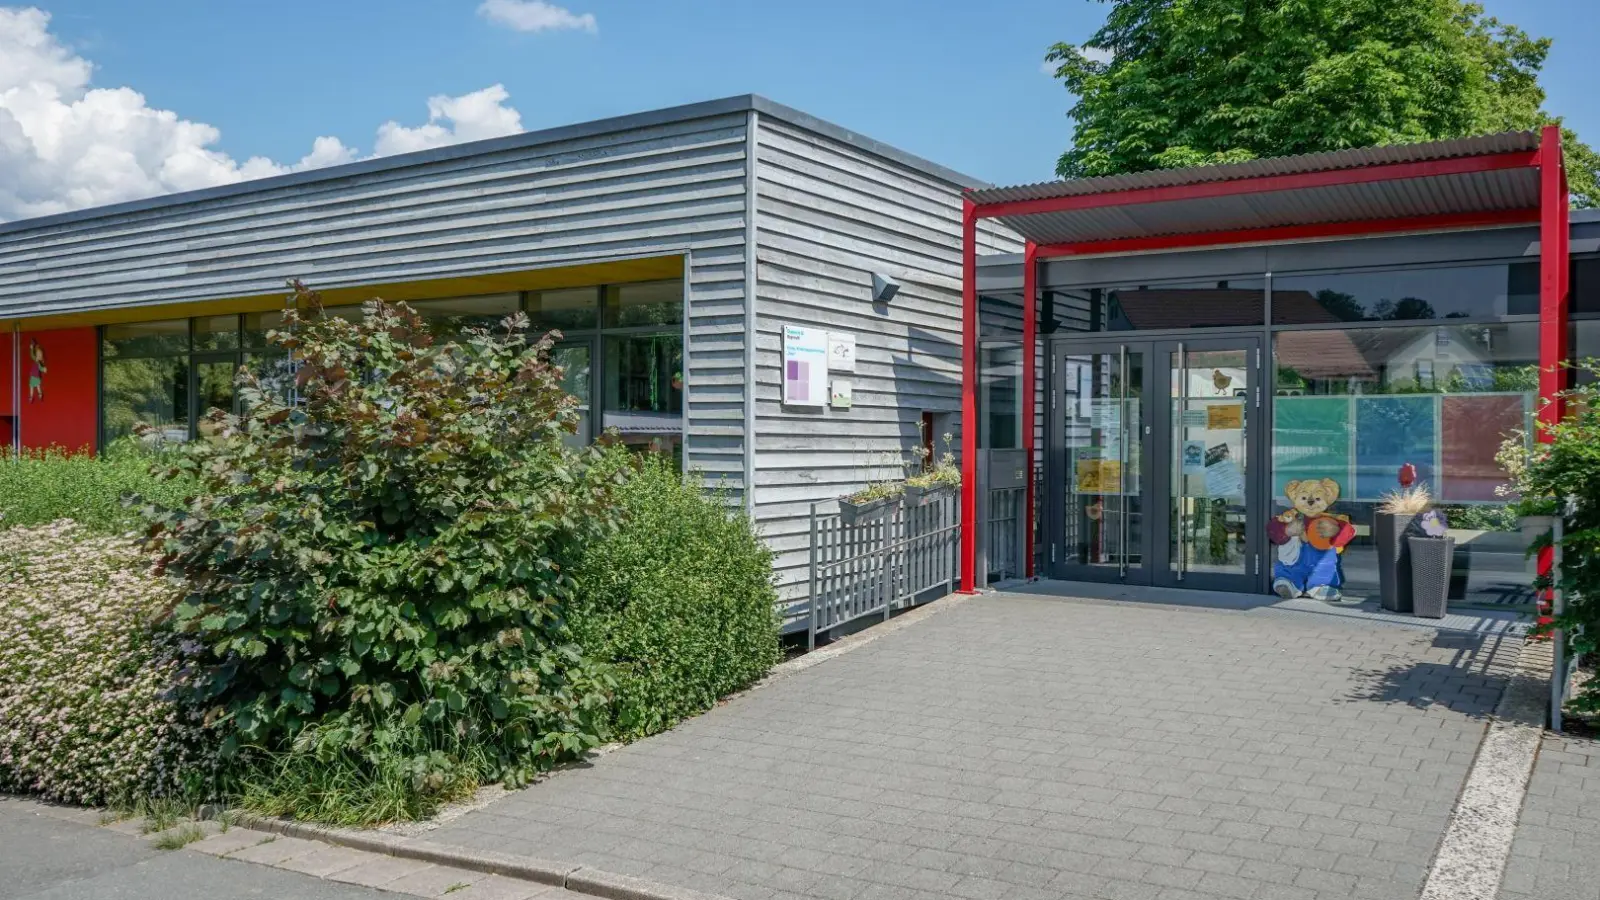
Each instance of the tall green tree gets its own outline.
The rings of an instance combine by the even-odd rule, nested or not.
[[[1070,114],[1075,121],[1074,145],[1061,156],[1056,169],[1063,178],[1085,177],[1376,145],[1424,141],[1536,127],[1561,121],[1543,109],[1545,95],[1537,80],[1552,43],[1484,14],[1482,6],[1462,0],[1099,0],[1112,5],[1105,25],[1081,45],[1056,43],[1045,57],[1077,101]],[[1600,203],[1600,156],[1564,128],[1569,183],[1577,206]]]

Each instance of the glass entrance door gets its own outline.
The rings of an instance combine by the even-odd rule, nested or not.
[[[1255,511],[1260,409],[1260,343],[1253,337],[1180,341],[1066,341],[1053,347],[1052,368],[1049,500],[1052,547],[1049,570],[1054,578],[1243,591],[1260,590],[1259,532]]]
[[[1163,427],[1158,434],[1164,473],[1160,486],[1164,515],[1162,564],[1155,583],[1208,589],[1250,591],[1259,588],[1259,529],[1254,521],[1253,480],[1258,454],[1255,449],[1259,403],[1259,342],[1253,338],[1160,343],[1156,346],[1166,403]]]
[[[1055,440],[1052,493],[1060,505],[1056,528],[1059,537],[1052,558],[1054,577],[1080,580],[1148,582],[1149,541],[1145,497],[1148,474],[1144,438],[1150,428],[1146,419],[1150,347],[1140,344],[1098,342],[1084,345],[1060,344],[1053,359]]]

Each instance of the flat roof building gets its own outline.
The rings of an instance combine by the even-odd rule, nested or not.
[[[555,352],[585,413],[583,440],[613,428],[629,443],[672,454],[751,512],[774,551],[788,621],[801,626],[821,559],[836,623],[921,596],[921,586],[1019,576],[1268,593],[1292,570],[1301,587],[1325,552],[1291,524],[1311,506],[1332,518],[1339,591],[1356,600],[1379,594],[1376,502],[1408,464],[1448,510],[1458,538],[1453,597],[1515,600],[1528,590],[1492,453],[1504,433],[1524,428],[1564,382],[1555,362],[1600,354],[1600,219],[1567,215],[1558,148],[1550,134],[1516,134],[999,189],[761,97],[744,96],[0,225],[0,438],[17,447],[99,448],[147,422],[174,441],[194,437],[206,409],[234,407],[233,373],[275,361],[263,335],[280,317],[288,278],[318,288],[341,315],[373,296],[407,301],[443,331],[521,310],[564,335]],[[902,471],[897,463],[955,434],[964,469],[959,552],[931,567],[925,545],[840,526],[833,500]]]

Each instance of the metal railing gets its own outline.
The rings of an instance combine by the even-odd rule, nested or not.
[[[810,506],[809,647],[815,649],[817,635],[873,615],[887,621],[893,611],[943,596],[953,590],[959,577],[958,558],[961,525],[959,493],[946,491],[915,507],[898,504],[874,519],[846,525],[833,500],[814,503]]]
[[[1026,489],[1022,487],[991,489],[988,493],[985,552],[989,580],[999,581],[1023,577],[1025,569],[1024,519],[1025,515]]]

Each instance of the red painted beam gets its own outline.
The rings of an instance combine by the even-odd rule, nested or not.
[[[960,592],[974,593],[976,582],[976,543],[979,526],[977,519],[977,471],[979,426],[977,403],[978,375],[977,368],[978,324],[976,227],[978,219],[974,203],[964,199],[962,225],[962,391],[961,456],[962,474],[961,491]]]
[[[1298,225],[1148,237],[1141,237],[1039,246],[1038,255],[1042,258],[1096,254],[1140,252],[1227,245],[1385,234],[1398,232],[1530,224],[1540,221],[1540,211],[1536,209],[1518,209]]]
[[[1035,485],[1033,476],[1035,453],[1035,394],[1037,383],[1036,361],[1037,345],[1037,245],[1029,241],[1025,246],[1023,279],[1022,372],[1022,444],[1025,460],[1025,512],[1024,527],[1025,578],[1035,578]]]
[[[1326,171],[1266,176],[1134,189],[1072,196],[998,202],[976,206],[979,218],[1020,216],[1153,203],[1226,197],[1257,193],[1298,190],[1406,179],[1436,177],[1533,167],[1537,165],[1538,150],[1415,162],[1382,164]]]
[[[1560,394],[1566,386],[1566,370],[1568,330],[1567,282],[1569,266],[1569,206],[1559,125],[1543,128],[1541,144],[1540,189],[1540,279],[1539,386],[1540,396],[1539,421],[1547,426],[1558,422],[1563,412]],[[1540,433],[1540,441],[1550,440],[1549,434]]]

